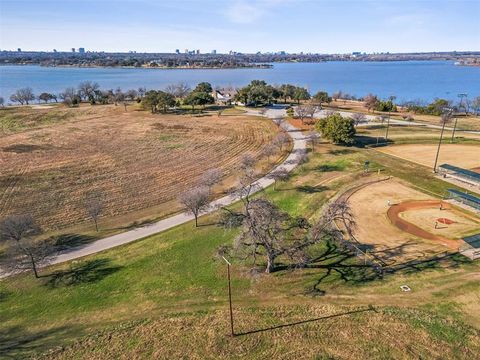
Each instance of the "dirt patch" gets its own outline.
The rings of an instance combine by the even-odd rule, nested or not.
[[[446,163],[456,166],[468,169],[480,167],[480,146],[476,145],[450,144],[444,144],[441,148],[438,161],[438,165]],[[378,149],[378,151],[391,155],[416,163],[426,166],[432,167],[434,163],[437,150],[437,145],[433,144],[408,144],[404,145],[394,145]]]
[[[436,220],[438,223],[447,224],[445,225],[450,225],[455,223],[456,222],[447,218],[439,218]]]
[[[389,265],[403,263],[407,261],[428,258],[448,250],[441,242],[427,240],[393,225],[387,213],[391,205],[400,204],[406,201],[415,201],[422,200],[437,201],[430,196],[413,189],[397,179],[393,178],[390,180],[368,185],[350,195],[349,202],[356,220],[357,226],[354,232],[355,238],[373,255]]]
[[[402,218],[400,214],[404,212],[409,211],[427,208],[439,208],[440,204],[440,200],[424,200],[420,201],[408,201],[393,205],[387,210],[387,216],[394,225],[403,231],[418,237],[428,240],[438,242],[452,249],[458,249],[461,241],[449,239],[443,236],[433,234],[430,232]],[[450,203],[442,206],[446,209],[450,208]]]

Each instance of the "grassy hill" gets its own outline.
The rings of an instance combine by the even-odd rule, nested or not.
[[[0,357],[24,358],[31,356],[50,359],[213,358],[355,359],[362,358],[447,358],[470,359],[480,352],[480,285],[480,263],[455,255],[411,265],[381,278],[353,254],[331,243],[325,243],[317,249],[319,260],[307,269],[286,269],[266,276],[260,267],[252,271],[249,261],[235,260],[233,266],[233,295],[236,337],[227,337],[229,330],[225,264],[216,254],[218,246],[232,242],[237,233],[215,227],[218,213],[200,219],[201,227],[195,228],[189,223],[145,239],[72,262],[44,269],[40,281],[29,274],[23,274],[0,281]],[[436,179],[422,167],[370,150],[322,145],[307,164],[296,170],[294,176],[275,190],[269,188],[264,194],[289,213],[315,218],[326,201],[362,175],[364,161],[369,158],[372,170],[383,169],[423,189],[442,192],[447,185]],[[411,286],[412,292],[401,292],[400,285]]]

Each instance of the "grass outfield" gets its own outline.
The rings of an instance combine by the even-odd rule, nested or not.
[[[381,280],[357,258],[325,243],[316,250],[323,255],[314,268],[292,271],[281,271],[268,276],[261,273],[251,273],[249,264],[236,261],[233,268],[233,294],[237,332],[246,332],[339,314],[346,315],[243,335],[234,339],[227,338],[225,264],[215,256],[218,246],[232,241],[236,233],[214,227],[215,215],[200,218],[203,225],[196,229],[189,223],[137,242],[113,249],[67,264],[58,265],[42,271],[43,278],[36,280],[29,273],[0,281],[0,356],[23,357],[56,349],[45,358],[82,359],[127,358],[174,358],[184,354],[188,358],[257,358],[267,356],[322,358],[332,357],[346,359],[365,357],[382,358],[401,357],[405,354],[424,358],[444,356],[469,359],[479,350],[480,313],[478,306],[480,264],[455,256],[429,261],[405,268]],[[317,216],[323,203],[361,176],[364,160],[370,160],[372,171],[392,172],[424,189],[442,192],[446,185],[419,166],[372,150],[320,145],[310,161],[296,170],[291,180],[278,186],[278,191],[268,188],[265,194],[291,215]],[[413,292],[401,293],[399,286],[408,283]],[[375,311],[348,313],[369,308],[370,303],[375,305]]]
[[[468,169],[480,167],[480,145],[452,144],[442,144],[440,151],[438,161],[438,165],[446,163],[456,166]],[[428,167],[432,167],[435,161],[438,146],[434,144],[403,144],[405,145],[390,146],[379,148],[379,151],[410,161],[415,162]]]

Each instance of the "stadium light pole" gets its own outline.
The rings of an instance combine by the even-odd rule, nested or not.
[[[454,117],[455,121],[453,130],[451,138],[451,143],[453,143],[455,135],[457,123],[458,121],[458,114],[455,114]],[[468,95],[465,93],[461,93],[457,95],[460,98],[459,107],[458,111],[462,107],[463,103],[463,99],[467,97]],[[467,114],[466,106],[465,104],[465,111]]]
[[[232,304],[231,287],[231,283],[230,268],[231,264],[226,258],[222,256],[223,260],[226,262],[227,266],[228,287],[229,307],[230,319],[230,323],[231,337],[235,337],[234,328],[233,313]]]
[[[440,148],[442,142],[445,126],[451,116],[453,109],[449,108],[445,108],[444,110],[444,114],[442,114],[442,127],[438,145],[437,150],[435,161],[433,168],[433,172],[435,173],[438,171],[436,171],[438,160]]]
[[[391,110],[394,110],[389,108],[388,114],[387,125],[385,137],[385,142],[388,143],[388,137],[390,121],[391,114]],[[394,102],[394,101],[396,98],[396,96],[393,96],[393,95],[389,97],[390,102],[391,102],[393,108]]]

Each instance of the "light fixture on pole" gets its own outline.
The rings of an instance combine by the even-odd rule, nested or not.
[[[228,287],[229,306],[230,320],[230,324],[231,336],[234,337],[235,335],[234,331],[233,318],[232,300],[231,291],[231,283],[230,268],[231,264],[226,258],[222,256],[223,260],[226,262],[227,266]]]
[[[433,172],[436,173],[436,171],[438,160],[440,148],[442,142],[443,136],[444,131],[446,123],[450,120],[453,113],[453,109],[451,108],[445,108],[443,109],[442,120],[442,126],[438,145],[436,154],[435,161],[433,168]]]

